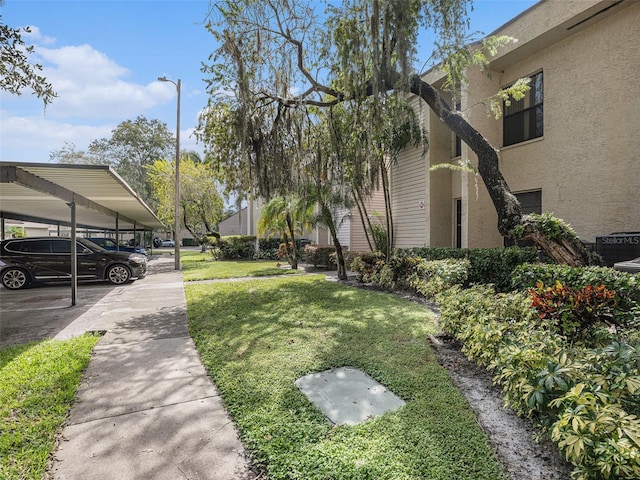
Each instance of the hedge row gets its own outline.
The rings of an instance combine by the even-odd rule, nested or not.
[[[502,292],[511,290],[511,273],[519,264],[536,262],[538,257],[535,249],[529,248],[510,247],[508,248],[487,248],[467,249],[445,248],[422,248],[400,249],[396,250],[396,255],[400,257],[419,257],[426,260],[461,259],[469,260],[469,266],[467,284],[493,284],[497,290]]]
[[[640,353],[638,348],[621,341],[613,332],[598,338],[602,345],[579,343],[556,332],[531,306],[531,298],[524,293],[495,294],[490,286],[475,286],[465,290],[455,287],[438,296],[441,309],[440,321],[444,329],[462,342],[465,355],[492,371],[496,382],[502,386],[506,403],[518,413],[534,417],[575,467],[572,478],[580,480],[595,479],[640,479]]]
[[[422,248],[400,249],[395,250],[396,256],[389,262],[385,264],[384,257],[380,252],[360,254],[356,267],[352,267],[362,278],[366,277],[368,282],[378,282],[382,273],[381,285],[387,288],[415,288],[411,283],[411,278],[416,274],[415,269],[417,264],[424,261],[439,260],[465,260],[466,272],[465,285],[476,284],[493,284],[498,291],[509,291],[512,285],[511,274],[518,265],[533,262],[537,259],[536,250],[529,248],[513,248],[462,249],[446,248]],[[455,265],[449,262],[449,266]]]
[[[387,263],[380,254],[365,254],[355,259],[352,266],[361,281],[374,283],[388,289],[411,289],[440,303],[442,327],[463,343],[463,352],[471,359],[493,371],[495,382],[501,385],[507,404],[520,414],[533,417],[575,467],[572,479],[640,479],[640,319],[640,285],[636,276],[606,268],[581,268],[520,262],[529,255],[521,251],[499,252],[491,248],[480,252],[449,249],[413,249]],[[497,293],[493,285],[468,285],[483,282],[499,284],[503,290],[514,289],[508,293]],[[490,273],[501,269],[498,282]],[[424,254],[428,259],[411,255]]]
[[[280,239],[259,239],[259,248],[257,252],[255,248],[256,242],[256,236],[236,235],[238,236],[224,236],[217,239],[212,237],[210,240],[212,254],[216,259],[225,260],[235,260],[240,259],[249,260],[253,259],[276,260],[282,260],[278,254],[281,247],[281,243]],[[299,238],[296,242],[299,254],[299,258],[316,266],[324,266],[330,268],[335,268],[336,263],[334,246],[323,246],[307,245],[303,250]]]

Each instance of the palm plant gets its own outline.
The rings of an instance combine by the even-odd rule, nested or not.
[[[267,204],[263,206],[258,224],[258,231],[259,235],[267,235],[267,238],[278,237],[282,240],[283,247],[280,248],[285,252],[287,260],[293,269],[297,269],[299,259],[298,250],[296,244],[296,237],[302,234],[305,228],[310,228],[314,207],[297,195],[286,195],[272,198]]]

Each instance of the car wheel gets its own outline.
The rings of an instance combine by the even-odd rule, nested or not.
[[[128,268],[123,265],[112,265],[107,271],[107,278],[110,283],[117,285],[123,284],[128,282],[131,278],[131,274]]]
[[[15,290],[27,287],[30,282],[29,278],[27,274],[24,270],[17,268],[7,268],[2,274],[2,283],[4,287],[8,289]]]

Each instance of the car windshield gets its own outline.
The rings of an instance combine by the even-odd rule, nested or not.
[[[83,238],[77,238],[78,243],[80,243],[90,249],[95,251],[102,252],[107,252],[107,250],[91,241]]]

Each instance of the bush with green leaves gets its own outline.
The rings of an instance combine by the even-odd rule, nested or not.
[[[573,288],[580,288],[590,285],[605,285],[608,289],[616,291],[618,303],[621,309],[628,310],[640,302],[640,277],[624,272],[617,271],[607,267],[573,267],[564,265],[524,263],[514,269],[511,278],[512,289],[525,291],[524,290],[535,287],[539,283],[546,285],[552,285],[558,282]]]
[[[455,285],[462,285],[467,281],[470,262],[466,259],[454,260],[456,259],[446,259],[444,260],[421,260],[417,262],[409,275],[408,282],[411,287],[418,293],[429,299],[433,299],[440,293]]]
[[[351,269],[356,273],[358,281],[365,283],[370,283],[374,281],[385,262],[385,256],[380,252],[369,252],[356,255],[351,263]]]
[[[233,236],[224,236],[219,239],[216,246],[220,249],[222,259],[226,260],[243,259],[252,259],[255,252],[256,236],[240,235]]]
[[[493,284],[498,291],[503,292],[510,291],[512,285],[511,274],[516,267],[521,264],[535,262],[538,258],[535,250],[531,248],[510,247],[506,248],[489,248],[463,249],[436,247],[400,249],[395,250],[396,256],[420,257],[426,260],[465,259],[469,260],[469,266],[467,284]]]
[[[530,305],[531,299],[522,292],[495,295],[491,286],[476,286],[466,290],[455,287],[437,296],[441,307],[440,321],[443,328],[463,343],[463,353],[493,372],[495,382],[501,385],[506,403],[518,413],[532,416],[557,444],[567,460],[576,466],[572,476],[576,479],[640,479],[640,422],[638,418],[640,401],[640,352],[634,347],[619,341],[613,341],[603,347],[593,348],[570,342],[544,322]]]
[[[335,246],[307,245],[304,248],[303,258],[306,262],[313,265],[316,267],[321,266],[330,269],[335,269],[337,265],[337,258]],[[348,263],[349,256],[347,250],[343,247],[343,254],[345,258],[345,263]]]
[[[417,292],[427,298],[432,299],[439,293],[455,285],[462,285],[468,277],[469,261],[465,259],[426,260],[419,257],[402,256],[393,258],[386,263],[382,254],[360,254],[354,260],[351,267],[358,275],[358,279],[366,283],[372,283],[388,290],[409,290]]]

